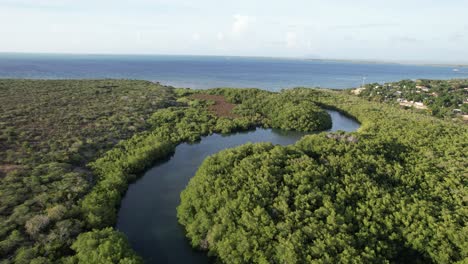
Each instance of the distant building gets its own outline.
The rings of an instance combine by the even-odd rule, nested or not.
[[[417,109],[421,109],[424,110],[429,108],[421,102],[408,101],[403,99],[404,100],[399,101],[399,105],[405,107],[412,107]]]
[[[356,95],[359,95],[362,91],[366,89],[365,87],[362,87],[358,88],[351,90],[351,94],[352,93]]]
[[[423,104],[425,103],[419,102],[414,102],[414,106],[417,108],[422,108],[426,109],[427,107]]]
[[[425,92],[429,92],[429,88],[424,86],[417,85],[416,88],[417,89],[421,90]]]

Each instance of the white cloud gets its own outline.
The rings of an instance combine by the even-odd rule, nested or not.
[[[286,47],[288,48],[292,48],[296,47],[297,43],[297,34],[294,32],[287,32],[286,35]]]
[[[6,0],[4,1],[0,1],[3,4],[14,7],[28,7],[32,8],[37,7],[56,7],[71,4],[75,1],[71,0]]]
[[[421,9],[421,0],[409,1],[400,0],[383,2],[379,1],[359,0],[359,4],[349,1],[312,1],[300,0],[301,4],[292,5],[289,1],[249,1],[245,0],[226,2],[216,5],[210,0],[195,1],[181,0],[16,0],[0,0],[0,26],[1,37],[0,51],[91,53],[125,53],[210,54],[220,47],[226,49],[216,54],[237,55],[294,56],[317,54],[323,57],[346,58],[404,59],[451,60],[467,63],[468,51],[465,44],[468,40],[468,18],[465,14],[468,7],[468,0],[460,1],[457,5],[448,4],[443,1],[431,1]],[[395,50],[395,41],[389,41],[389,36],[407,36],[425,42],[424,46],[413,44],[408,38]],[[315,10],[314,16],[310,17],[310,10]],[[332,2],[343,2],[340,6]],[[427,17],[434,18],[427,22]]]
[[[137,41],[140,41],[138,42],[142,41],[143,37],[143,33],[141,31],[137,31],[136,34]]]
[[[246,31],[248,29],[249,25],[249,23],[253,20],[251,17],[244,15],[237,14],[233,16],[234,20],[234,22],[232,26],[232,33],[235,35],[239,35]]]
[[[197,41],[199,41],[201,38],[200,34],[196,32],[192,34],[192,40]]]

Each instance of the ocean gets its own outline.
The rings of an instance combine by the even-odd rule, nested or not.
[[[82,55],[50,54],[18,54],[2,53],[0,57],[0,78],[57,79],[99,79],[106,78],[129,79],[142,79],[179,87],[187,87],[199,89],[218,87],[253,87],[276,91],[281,89],[301,86],[339,89],[357,87],[364,83],[399,81],[403,79],[439,79],[468,78],[468,69],[445,66],[408,65],[385,63],[371,63],[294,59],[216,56],[183,56],[149,55]]]

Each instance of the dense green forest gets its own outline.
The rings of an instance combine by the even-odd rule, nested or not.
[[[310,135],[293,146],[280,147],[269,144],[248,145],[222,152],[206,160],[182,196],[182,203],[178,210],[179,218],[194,246],[207,250],[224,262],[255,262],[270,261],[296,263],[312,260],[319,262],[430,262],[445,263],[466,260],[468,244],[466,222],[467,126],[405,111],[395,107],[365,100],[343,93],[324,90],[294,89],[276,93],[255,89],[213,89],[201,91],[168,87],[144,81],[116,80],[62,80],[58,81],[30,80],[0,80],[0,263],[138,263],[143,262],[131,248],[124,235],[113,228],[121,199],[130,183],[157,160],[168,157],[180,142],[193,142],[210,133],[229,133],[261,126],[304,131],[324,130],[331,126],[330,116],[321,108],[326,107],[338,109],[362,122],[360,132],[349,135],[341,133]],[[232,113],[225,115],[213,108],[214,102],[200,94],[218,95],[233,105]]]
[[[364,89],[360,89],[353,91],[361,97],[369,100],[394,104],[410,109],[421,109],[416,111],[418,111],[442,118],[454,118],[463,119],[463,114],[468,116],[468,79],[440,80],[425,80],[424,79],[415,81],[409,80],[405,80],[397,82],[381,84],[376,83],[365,85]],[[468,121],[467,117],[463,120]]]
[[[468,128],[464,125],[456,124],[377,103],[365,101],[343,93],[321,90],[295,89],[284,92],[289,96],[317,102],[325,106],[337,108],[362,121],[362,128],[356,133],[324,133],[306,136],[294,145],[285,147],[268,144],[249,144],[224,151],[206,159],[181,196],[182,201],[178,209],[178,217],[194,247],[205,250],[225,263],[451,263],[468,261],[467,192],[468,158]],[[228,94],[228,98],[243,105],[243,98]]]
[[[257,126],[274,127],[308,131],[322,130],[331,127],[330,116],[311,101],[307,101],[284,93],[279,94],[258,90],[215,89],[207,92],[213,94],[223,94],[236,104],[236,98],[246,103],[237,105],[233,115],[223,116],[209,109],[213,102],[209,100],[196,99],[191,95],[201,92],[185,89],[176,89],[144,81],[110,80],[61,80],[54,81],[32,80],[0,80],[0,146],[1,150],[0,169],[0,254],[2,263],[140,263],[140,259],[129,246],[124,236],[112,228],[115,223],[118,207],[129,183],[136,179],[137,175],[157,160],[170,156],[177,144],[186,141],[193,142],[210,133],[229,133],[234,131],[251,129]],[[246,100],[255,94],[257,100]]]

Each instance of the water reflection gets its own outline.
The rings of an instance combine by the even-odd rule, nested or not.
[[[183,227],[178,224],[176,216],[176,208],[180,202],[180,194],[205,158],[224,149],[241,145],[250,142],[270,142],[274,144],[286,145],[293,144],[306,133],[286,131],[275,129],[260,129],[225,136],[216,134],[205,137],[199,142],[195,144],[184,143],[177,146],[175,153],[169,160],[159,163],[149,170],[136,182],[131,184],[122,202],[118,217],[117,228],[126,234],[133,248],[149,263],[209,263],[210,261],[205,252],[194,251],[185,237]],[[340,130],[347,131],[354,131],[359,127],[359,123],[335,111],[329,110],[333,123],[332,131]]]

